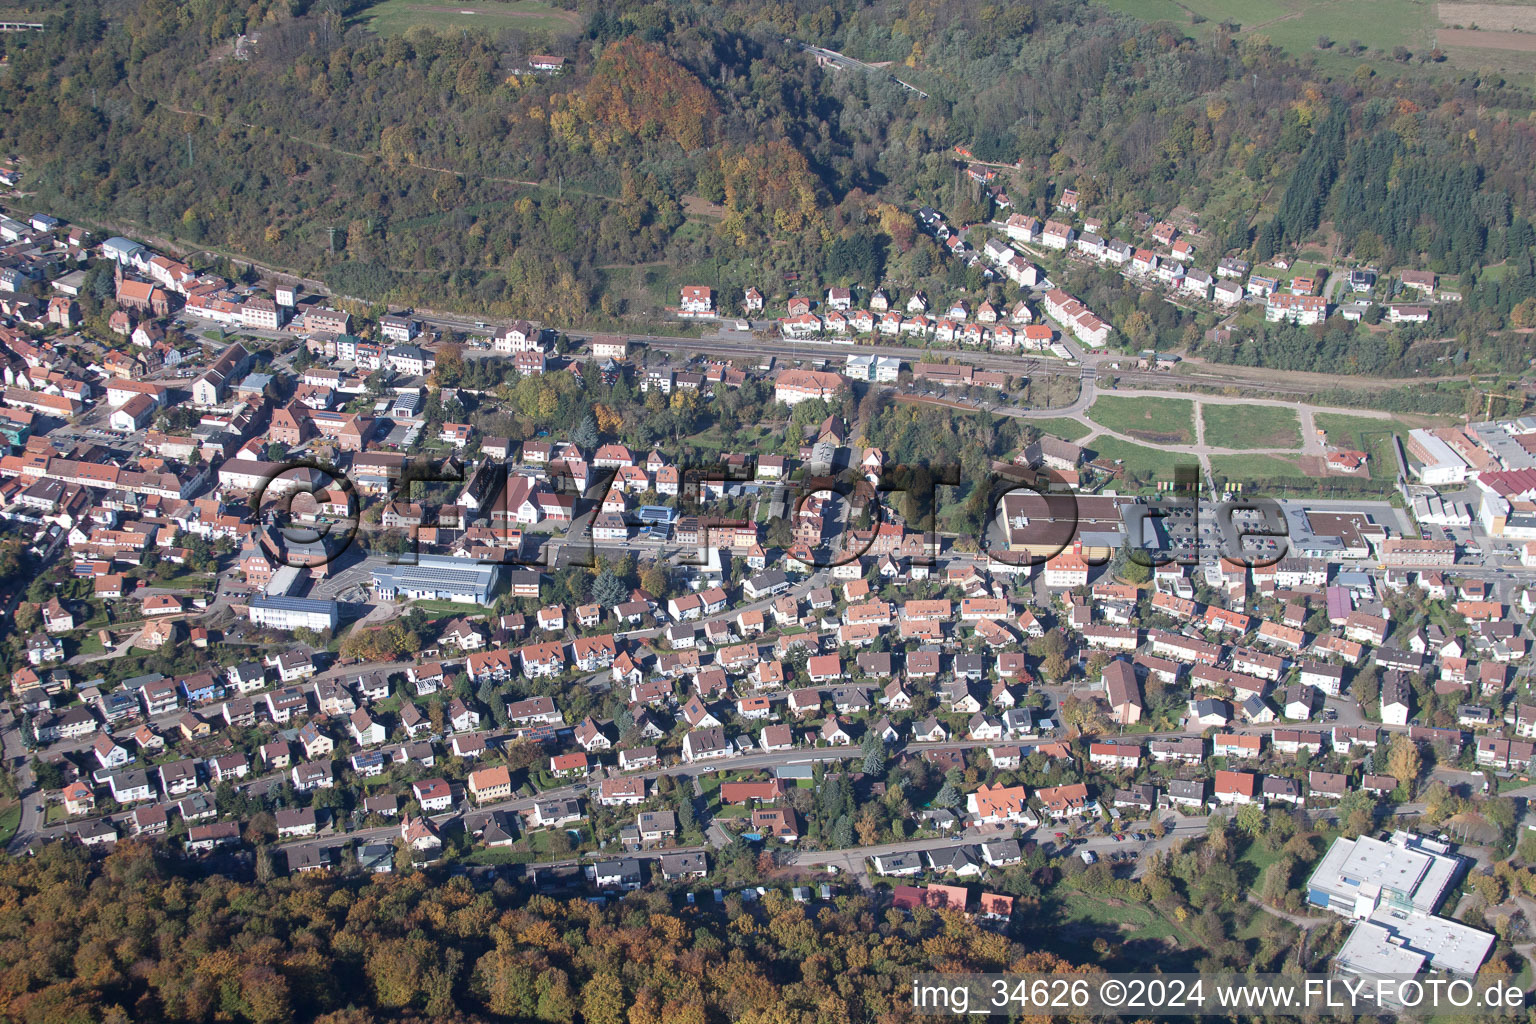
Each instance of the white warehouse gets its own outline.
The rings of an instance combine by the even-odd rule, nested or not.
[[[249,605],[249,618],[252,623],[264,627],[285,630],[304,628],[318,631],[335,628],[339,619],[337,602],[316,599],[258,595],[252,599]]]
[[[423,554],[418,556],[415,564],[385,565],[372,570],[373,587],[377,596],[385,600],[444,600],[469,604],[487,605],[500,584],[500,565],[449,556]]]

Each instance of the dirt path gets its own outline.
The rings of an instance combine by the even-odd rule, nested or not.
[[[1447,375],[1391,378],[1346,376],[1308,371],[1281,371],[1270,368],[1245,366],[1209,361],[1196,356],[1186,356],[1181,365],[1241,379],[1249,379],[1256,383],[1271,384],[1282,382],[1305,386],[1315,390],[1328,390],[1339,388],[1366,390],[1385,390],[1416,385],[1465,380],[1465,376]],[[1241,385],[1234,381],[1233,387]]]
[[[1257,896],[1250,894],[1247,898],[1250,903],[1271,915],[1292,924],[1301,929],[1306,930],[1322,925],[1327,925],[1338,918],[1333,917],[1309,917],[1293,914],[1267,904],[1260,900]]]
[[[1260,454],[1294,457],[1323,456],[1324,450],[1316,435],[1314,415],[1319,412],[1388,420],[1396,418],[1396,414],[1378,410],[1337,408],[1270,399],[1198,395],[1174,391],[1137,390],[1124,392],[1106,392],[1124,397],[1166,398],[1192,401],[1194,405],[1195,435],[1193,443],[1182,448],[1200,457],[1204,467],[1209,472],[1208,456]],[[1205,444],[1204,433],[1203,406],[1208,404],[1281,407],[1297,411],[1304,436],[1300,447],[1230,448]],[[1072,419],[1089,427],[1089,433],[1077,441],[1083,445],[1096,436],[1109,436],[1132,444],[1145,445],[1145,440],[1107,428],[1090,418],[1087,411],[1068,407],[1060,409],[1030,410],[996,409],[995,413],[1025,419]]]
[[[377,162],[383,159],[380,154],[368,151],[354,151],[289,133],[282,133],[268,127],[241,120],[228,119],[218,114],[188,110],[148,97],[143,97],[171,112],[204,120],[217,125],[234,124],[253,131],[277,133],[287,140],[348,158]],[[471,180],[531,188],[548,189],[555,188],[607,202],[613,202],[613,197],[568,185],[556,185],[543,181],[471,174],[449,168],[440,167],[408,159],[403,165],[413,169],[453,176],[467,181]],[[135,95],[141,95],[134,89]]]
[[[1193,404],[1192,412],[1195,430],[1195,441],[1193,449],[1198,457],[1204,479],[1204,483],[1208,493],[1215,494],[1214,479],[1208,448],[1205,442],[1205,426],[1203,414],[1203,403],[1197,400]]]

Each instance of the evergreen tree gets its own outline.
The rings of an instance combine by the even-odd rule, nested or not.
[[[886,768],[884,744],[874,732],[870,731],[865,736],[861,744],[861,748],[864,756],[862,770],[866,776],[878,778],[884,775]]]
[[[629,589],[623,581],[611,571],[605,569],[596,576],[591,589],[592,601],[606,608],[612,608],[624,602],[628,598]]]
[[[854,845],[854,831],[852,819],[849,815],[845,814],[839,817],[833,830],[833,847],[840,849],[847,848]]]
[[[585,451],[589,452],[597,447],[599,443],[599,436],[595,416],[590,412],[585,415],[571,435],[572,442]]]

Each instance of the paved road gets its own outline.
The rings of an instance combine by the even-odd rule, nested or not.
[[[878,66],[872,65],[827,48],[801,42],[799,46],[803,51],[814,54],[823,61],[837,67],[866,71],[885,75],[908,91],[924,99],[928,98],[928,93],[906,82]]]

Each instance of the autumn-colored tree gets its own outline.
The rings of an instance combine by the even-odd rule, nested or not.
[[[855,824],[855,828],[861,845],[868,846],[878,844],[880,837],[881,829],[879,817],[873,805],[866,805]]]
[[[626,1003],[623,983],[615,973],[598,973],[586,982],[581,991],[582,1014],[587,1024],[624,1024]]]
[[[1525,298],[1515,305],[1510,311],[1510,322],[1512,326],[1523,329],[1536,327],[1536,298]]]
[[[1421,757],[1416,743],[1405,734],[1400,733],[1394,739],[1388,751],[1387,764],[1387,771],[1411,797],[1413,793],[1414,784],[1421,771]]]
[[[595,404],[594,409],[598,431],[607,436],[615,436],[622,431],[624,424],[624,418],[608,406],[603,404]]]
[[[568,135],[585,129],[594,148],[600,153],[632,139],[670,138],[685,150],[694,150],[708,141],[710,126],[718,108],[708,88],[656,45],[642,41],[638,35],[631,35],[608,47],[593,68],[593,75],[582,95],[571,103],[569,110],[576,120],[552,116],[550,124]]]

